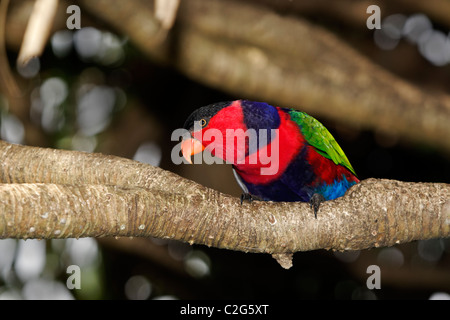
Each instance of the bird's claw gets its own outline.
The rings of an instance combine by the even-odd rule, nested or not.
[[[310,208],[313,208],[315,217],[317,220],[317,213],[319,209],[321,203],[325,201],[325,197],[321,194],[317,193],[314,193],[309,202],[310,204]]]
[[[252,195],[249,193],[242,193],[240,198],[241,202],[241,206],[245,200],[251,202],[255,200],[260,201],[264,200],[263,199],[257,196]]]

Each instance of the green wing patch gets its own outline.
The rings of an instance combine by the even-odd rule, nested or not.
[[[356,175],[354,170],[344,152],[329,131],[317,120],[311,116],[303,112],[290,109],[289,114],[292,120],[298,124],[307,142],[316,149],[318,153],[327,158],[332,160],[336,164],[342,165],[349,169],[352,173]]]

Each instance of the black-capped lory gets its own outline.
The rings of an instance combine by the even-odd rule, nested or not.
[[[182,140],[181,147],[184,158],[191,162],[191,156],[205,150],[220,159],[232,164],[234,175],[243,192],[240,201],[256,199],[270,201],[284,201],[288,202],[299,201],[310,203],[316,217],[321,202],[343,196],[348,189],[359,181],[352,166],[341,148],[331,134],[318,120],[303,112],[287,108],[275,107],[263,102],[257,102],[245,100],[236,100],[211,104],[198,109],[189,116],[184,125],[185,129],[189,130],[190,137]]]

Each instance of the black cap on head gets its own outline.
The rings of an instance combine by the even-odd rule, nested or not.
[[[199,120],[204,119],[208,120],[212,117],[218,112],[222,109],[228,106],[233,102],[231,101],[228,101],[224,102],[220,102],[208,105],[200,108],[196,110],[189,116],[185,122],[183,127],[188,130],[192,129],[194,125],[194,121],[201,121]]]

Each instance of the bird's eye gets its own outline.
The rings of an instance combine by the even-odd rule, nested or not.
[[[200,122],[201,126],[204,127],[206,126],[207,122],[207,120],[205,119],[201,119]]]

